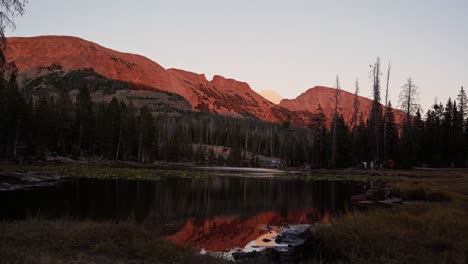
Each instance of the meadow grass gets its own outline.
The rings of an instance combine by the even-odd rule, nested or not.
[[[224,263],[225,261],[212,257],[195,254],[193,249],[175,246],[170,243],[159,238],[161,233],[157,228],[131,223],[123,223],[84,221],[76,221],[72,219],[46,220],[42,219],[29,219],[13,222],[0,222],[0,263],[35,263],[39,264],[52,263],[114,263],[118,264],[123,263]]]
[[[321,229],[317,235],[313,259],[330,263],[453,263],[467,263],[468,245],[467,241],[468,233],[467,211],[461,207],[444,204],[422,204],[420,205],[410,205],[389,209],[377,209],[366,212],[358,212],[347,214],[332,221],[332,227]]]
[[[372,209],[365,211],[354,211],[333,219],[331,227],[320,229],[314,241],[314,246],[309,249],[314,263],[468,263],[468,170],[441,170],[439,171],[405,171],[399,174],[405,176],[400,176],[389,182],[391,187],[406,200],[412,200],[406,205],[389,208]]]

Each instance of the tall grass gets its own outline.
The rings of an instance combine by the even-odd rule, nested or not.
[[[315,251],[315,259],[327,262],[364,263],[467,263],[468,245],[467,241],[468,235],[468,212],[461,208],[439,204],[426,204],[424,205],[413,205],[390,209],[382,209],[365,212],[348,214],[332,221],[332,228],[321,229],[317,236],[318,247]]]
[[[448,191],[440,190],[425,185],[424,183],[416,181],[402,181],[394,184],[394,189],[400,196],[406,200],[424,201],[439,202],[446,202],[450,201],[454,198],[454,194]]]
[[[70,219],[52,220],[31,219],[22,221],[8,222],[0,222],[0,263],[7,263],[101,263],[224,263],[219,259],[195,254],[191,249],[178,247],[159,239],[160,233],[157,229],[131,223],[119,223],[82,221],[78,222]]]

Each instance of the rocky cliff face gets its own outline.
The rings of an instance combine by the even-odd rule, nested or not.
[[[137,87],[148,87],[156,90],[180,95],[187,100],[193,110],[206,111],[237,116],[252,116],[266,121],[281,122],[290,117],[293,124],[304,126],[308,124],[313,112],[320,103],[329,117],[333,111],[330,99],[333,94],[333,90],[325,87],[318,87],[311,89],[293,100],[282,100],[280,104],[276,105],[255,92],[247,83],[238,81],[220,76],[216,76],[211,80],[207,80],[205,75],[177,69],[166,69],[155,62],[143,56],[115,51],[76,37],[58,36],[42,36],[27,38],[9,38],[5,54],[7,61],[15,63],[21,75],[21,79],[35,81],[45,76],[56,75],[58,71],[61,77],[74,72],[90,71],[108,79],[133,84]],[[346,120],[350,119],[352,112],[353,95],[344,91],[341,108]],[[361,97],[361,109],[367,118],[371,103],[369,99]]]
[[[98,74],[111,79],[152,87],[158,90],[179,94],[188,100],[194,110],[207,111],[226,114],[254,116],[267,121],[277,121],[282,117],[271,110],[274,105],[253,91],[247,83],[225,78],[221,76],[216,76],[209,82],[204,75],[176,69],[167,70],[158,64],[145,57],[138,55],[118,52],[79,38],[62,36],[43,36],[28,38],[8,38],[8,47],[5,53],[8,62],[14,62],[22,75],[27,79],[32,79],[40,75],[46,74],[57,67],[64,71],[73,71],[83,69],[91,69]]]

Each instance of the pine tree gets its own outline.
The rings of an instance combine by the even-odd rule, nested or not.
[[[385,136],[386,136],[385,141],[385,152],[386,150],[385,157],[393,160],[397,158],[398,152],[398,129],[397,125],[395,121],[395,117],[392,106],[391,101],[389,101],[387,105],[385,120],[386,133]]]
[[[144,106],[140,111],[138,128],[139,126],[138,136],[139,134],[138,143],[138,161],[144,163],[151,159],[154,153],[155,147],[155,121],[152,115],[147,106]],[[166,154],[165,160],[167,160],[167,156]]]
[[[4,90],[4,111],[5,115],[4,120],[4,127],[3,125],[6,146],[5,149],[5,157],[10,158],[16,159],[17,144],[18,144],[20,135],[24,112],[23,112],[25,104],[23,98],[20,93],[18,89],[17,78],[17,72],[12,72]]]
[[[334,122],[336,122],[335,126],[336,130],[336,162],[335,167],[340,167],[342,168],[347,167],[351,164],[352,160],[351,147],[351,138],[349,128],[346,124],[342,115],[341,115],[336,118]]]
[[[369,160],[370,156],[370,150],[369,129],[364,119],[364,116],[362,112],[361,113],[359,119],[359,124],[356,130],[355,160],[358,161],[362,161]]]
[[[424,121],[423,123],[421,112],[419,108],[418,108],[415,115],[414,120],[414,125],[412,130],[413,144],[413,151],[411,160],[412,164],[414,164],[419,165],[422,161],[422,155],[421,151],[422,143],[422,135],[424,131]]]
[[[86,86],[82,86],[77,96],[76,100],[76,104],[75,129],[76,141],[77,145],[80,150],[89,151],[92,140],[92,136],[93,120],[93,103],[88,89]]]
[[[7,118],[6,120],[7,113],[6,104],[7,106],[6,95],[6,89],[5,85],[4,72],[0,70],[0,153],[3,153],[4,146],[6,146],[6,134],[7,124],[6,125]]]
[[[339,118],[339,110],[341,98],[341,88],[339,78],[339,76],[336,76],[336,80],[335,91],[332,101],[334,104],[334,110],[332,118],[332,131],[331,162],[331,166],[332,168],[336,167],[337,158],[338,152],[337,147],[338,149],[337,134],[337,127],[338,123],[337,119]]]
[[[458,167],[465,163],[464,160],[464,147],[465,143],[464,132],[464,122],[462,110],[460,105],[455,102],[453,104],[453,118],[452,133],[453,139],[452,137],[453,143],[453,149],[451,150],[454,155],[453,159],[454,161],[454,165]]]
[[[66,91],[62,91],[60,94],[56,104],[57,123],[59,127],[57,137],[57,142],[58,152],[62,155],[64,155],[71,152],[71,146],[73,138],[73,127],[74,113],[75,109],[71,99],[69,95]]]
[[[123,131],[122,120],[121,106],[117,99],[114,97],[108,105],[107,108],[108,117],[110,121],[110,134],[106,135],[111,138],[111,144],[110,148],[111,158],[117,160],[119,159],[120,155],[122,136]]]
[[[312,152],[312,166],[316,168],[321,168],[325,166],[326,157],[327,151],[326,152],[327,144],[327,130],[326,125],[327,119],[323,109],[320,104],[319,104],[314,114],[309,127],[312,131],[315,143]]]
[[[461,116],[460,121],[464,124],[467,116],[468,110],[468,105],[467,107],[468,101],[468,99],[464,89],[463,86],[462,86],[458,95],[458,105]]]
[[[128,160],[136,160],[138,155],[137,154],[138,139],[137,110],[134,105],[132,101],[130,101],[127,107],[127,111],[125,112],[124,121],[124,130],[123,135],[125,159]]]
[[[453,107],[453,102],[451,98],[449,98],[446,104],[444,114],[443,112],[442,129],[442,154],[445,159],[444,162],[446,165],[444,166],[449,166],[453,161],[453,154],[452,150],[454,146],[453,135],[454,114]]]
[[[55,126],[57,122],[55,122],[56,115],[53,113],[52,108],[51,102],[42,96],[35,104],[34,109],[34,126],[35,128],[33,137],[33,141],[35,150],[35,154],[36,158],[40,159],[44,159],[47,151],[54,147],[51,145],[56,142],[53,137],[57,134],[53,131],[57,128]]]

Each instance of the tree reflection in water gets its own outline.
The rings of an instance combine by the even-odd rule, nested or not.
[[[353,183],[322,181],[305,181],[294,179],[227,177],[221,176],[203,179],[170,178],[155,182],[116,180],[76,179],[69,183],[53,187],[0,193],[0,218],[16,219],[39,214],[43,217],[51,218],[69,216],[80,219],[111,220],[135,220],[140,223],[167,227],[167,239],[179,244],[190,244],[197,248],[204,248],[208,250],[224,250],[228,248],[240,247],[266,233],[260,225],[306,224],[320,222],[328,222],[330,217],[345,211],[350,207],[350,197],[360,191],[360,186]]]

